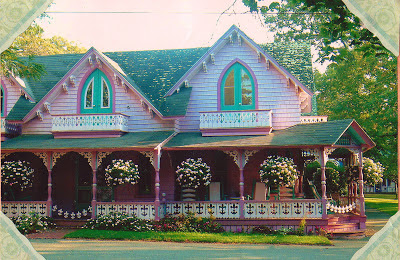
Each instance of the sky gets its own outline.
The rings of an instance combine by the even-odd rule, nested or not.
[[[273,41],[273,35],[266,30],[260,16],[248,13],[249,9],[243,5],[242,0],[97,0],[56,0],[46,11],[50,18],[36,21],[44,28],[46,38],[57,35],[65,38],[87,48],[94,47],[100,51],[123,51],[190,48],[195,47],[208,47],[217,41],[234,23],[257,43],[264,43]],[[268,5],[273,0],[260,0],[259,5]],[[220,15],[226,10],[226,14]]]

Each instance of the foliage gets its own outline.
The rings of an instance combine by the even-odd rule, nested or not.
[[[130,160],[125,161],[121,159],[114,159],[116,160],[112,160],[112,164],[108,165],[106,169],[105,170],[105,179],[108,186],[114,186],[122,184],[127,183],[134,185],[138,182],[140,178],[139,173],[138,166],[136,165]]]
[[[263,226],[257,226],[253,228],[252,233],[255,234],[275,235],[290,235],[303,236],[304,234],[304,226],[303,229],[300,229],[300,227],[296,230],[295,230],[292,228],[282,228],[278,230],[274,230],[267,226],[261,225]]]
[[[109,230],[126,231],[149,231],[154,229],[150,221],[140,219],[134,216],[129,216],[126,214],[115,212],[100,216],[95,219],[91,219],[87,221],[83,227],[85,229]]]
[[[380,162],[386,169],[384,177],[397,182],[397,108],[396,59],[390,56],[389,58],[385,57],[366,56],[354,51],[350,51],[344,56],[344,60],[329,66],[325,74],[316,74],[315,81],[317,90],[321,92],[318,96],[319,113],[324,114],[329,116],[330,120],[334,120],[346,118],[354,118],[361,125],[376,144],[376,147],[366,152],[365,156]]]
[[[217,233],[224,232],[223,227],[217,222],[215,222],[213,217],[208,218],[204,217],[197,217],[193,214],[186,214],[188,215],[170,216],[168,215],[159,221],[154,223],[154,230],[159,231],[165,232],[169,231],[190,232],[196,232]]]
[[[259,170],[261,181],[270,187],[278,186],[293,186],[297,177],[297,171],[296,166],[291,158],[282,157],[278,156],[269,156],[263,162],[260,166],[260,170]]]
[[[110,231],[81,229],[73,232],[66,235],[65,238],[114,239],[122,240],[123,239],[135,240],[154,241],[185,242],[221,243],[238,244],[244,243],[249,244],[286,244],[319,245],[330,245],[332,244],[327,238],[319,236],[271,235],[239,233],[230,233],[226,232],[222,233],[209,233],[187,232],[156,232],[152,231],[148,232],[111,231]]]
[[[210,167],[199,158],[196,160],[189,158],[181,163],[181,165],[177,167],[176,173],[177,175],[177,180],[180,185],[189,187],[196,188],[200,187],[202,185],[207,186],[211,183],[211,178]]]
[[[308,185],[308,180],[311,181],[315,180],[314,179],[314,175],[316,172],[319,167],[320,169],[320,165],[318,161],[313,161],[305,165],[303,180],[303,191],[305,198],[314,198],[313,192],[309,184]]]
[[[30,162],[20,161],[6,161],[2,163],[1,170],[1,180],[3,184],[8,185],[12,187],[18,187],[22,191],[27,188],[32,186],[32,179],[34,171],[30,166]]]
[[[363,159],[363,166],[364,182],[368,185],[372,186],[376,184],[384,182],[383,181],[383,173],[385,169],[382,165],[382,164],[378,162],[374,162],[372,159],[365,157]]]
[[[39,214],[34,212],[30,212],[28,215],[24,215],[16,217],[12,217],[11,219],[21,234],[28,234],[33,233],[55,227],[55,224],[53,219],[49,217],[45,216],[39,216]]]

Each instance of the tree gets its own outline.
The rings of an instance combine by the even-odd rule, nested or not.
[[[12,74],[18,77],[39,79],[42,74],[45,73],[43,66],[34,62],[33,56],[45,55],[49,55],[69,53],[81,53],[86,51],[86,49],[78,46],[74,43],[67,40],[59,36],[54,36],[51,38],[44,38],[43,34],[44,30],[37,24],[32,24],[28,29],[19,36],[16,39],[10,47],[0,54],[0,75],[8,76]],[[24,56],[28,58],[20,58]]]

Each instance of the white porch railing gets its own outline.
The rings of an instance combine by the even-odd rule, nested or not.
[[[209,217],[212,215],[217,218],[222,219],[238,219],[240,215],[239,201],[221,201],[219,202],[180,202],[166,203],[162,206],[161,204],[160,217],[164,217],[164,214],[177,215],[184,214],[193,213],[198,216],[203,217]]]
[[[300,119],[300,123],[303,124],[319,123],[323,122],[327,122],[328,120],[328,116],[301,116]]]
[[[115,212],[124,213],[128,215],[134,215],[140,219],[153,220],[155,219],[155,207],[153,202],[96,202],[96,216],[106,215],[110,213]]]
[[[2,212],[8,217],[15,217],[28,214],[28,213],[33,212],[37,213],[41,216],[47,216],[48,209],[47,206],[47,202],[45,201],[2,201]]]
[[[244,211],[244,215],[246,219],[260,219],[283,218],[322,218],[322,201],[318,200],[289,200],[287,201],[262,201],[255,202],[249,201],[245,201]]]
[[[52,125],[52,131],[55,132],[78,131],[117,131],[128,132],[128,116],[121,114],[97,114],[95,115],[57,115],[53,116]]]
[[[209,112],[200,112],[200,129],[216,129],[239,128],[247,128],[268,127],[272,127],[272,114],[271,110],[256,110],[252,111],[231,111]]]

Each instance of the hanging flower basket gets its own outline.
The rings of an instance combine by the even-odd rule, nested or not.
[[[30,166],[30,163],[25,161],[5,161],[1,167],[2,183],[9,186],[18,188],[22,191],[27,188],[32,187],[32,179],[34,171]]]
[[[138,182],[140,178],[139,173],[138,166],[136,165],[130,160],[125,161],[121,159],[117,159],[112,161],[112,164],[108,165],[106,169],[105,170],[105,179],[108,186],[114,186],[127,183],[134,185]]]
[[[363,159],[363,166],[364,182],[368,185],[372,186],[383,182],[383,173],[385,169],[380,162],[374,162],[372,159],[365,157]]]
[[[284,157],[276,156],[268,156],[266,160],[260,165],[260,170],[259,170],[261,181],[267,185],[265,186],[272,187],[289,186],[293,186],[297,178],[297,170],[295,165],[292,159]]]
[[[179,184],[183,187],[197,188],[202,185],[207,186],[211,183],[211,178],[210,167],[199,158],[196,160],[189,158],[181,163],[177,168],[176,172],[177,176],[177,180]]]

